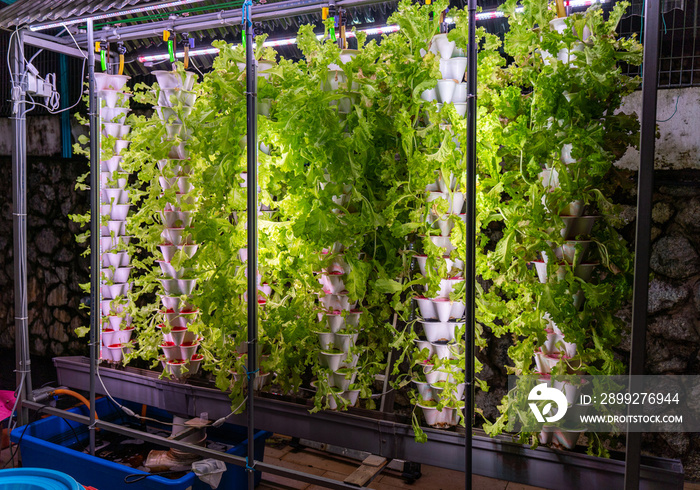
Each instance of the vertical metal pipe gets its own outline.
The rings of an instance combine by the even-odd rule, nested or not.
[[[95,455],[95,392],[96,372],[99,355],[98,347],[100,324],[100,312],[99,308],[100,296],[100,228],[100,127],[99,106],[97,98],[95,75],[95,62],[93,28],[93,19],[87,19],[87,42],[89,77],[89,110],[90,132],[90,184],[91,222],[91,290],[90,317],[90,411],[89,444],[90,454]]]
[[[651,243],[651,213],[652,207],[657,99],[660,11],[659,0],[647,0],[645,4],[644,20],[645,26],[642,89],[642,105],[640,143],[640,163],[638,175],[637,209],[632,316],[630,362],[630,392],[639,391],[638,380],[635,376],[644,374],[646,340],[649,273],[649,262]],[[639,477],[641,457],[641,433],[633,433],[627,432],[626,445],[625,490],[639,489]]]
[[[476,216],[476,170],[477,158],[476,153],[477,125],[477,49],[475,32],[476,14],[476,0],[468,0],[468,52],[467,85],[468,96],[467,103],[466,178],[466,221],[465,294],[466,315],[465,322],[465,381],[466,385],[465,414],[466,429],[465,434],[465,489],[472,489],[473,464],[472,459],[472,431],[474,416],[474,406],[475,394],[474,390],[475,366],[474,360],[475,328],[475,293],[476,269],[475,264]]]
[[[60,76],[59,81],[61,98],[60,96],[61,109],[67,108],[69,103],[70,97],[68,77],[68,70],[67,55],[61,53],[59,56]],[[62,158],[71,158],[72,156],[70,117],[70,111],[66,110],[66,111],[61,112],[61,126],[62,148]]]
[[[16,383],[18,388],[22,386],[17,395],[21,403],[31,391],[31,374],[29,350],[27,280],[26,186],[26,138],[27,134],[25,113],[26,109],[25,102],[26,79],[23,75],[25,68],[23,31],[18,31],[15,37],[15,43],[12,52],[13,62],[12,66],[14,83],[12,88],[13,114],[11,118],[13,123],[14,150],[12,154],[13,200],[14,294],[15,330]],[[18,413],[19,426],[28,422],[28,411],[23,407]]]
[[[247,363],[248,376],[247,417],[248,451],[247,455],[248,467],[248,489],[253,490],[255,472],[252,468],[254,461],[255,430],[254,425],[254,386],[257,373],[258,293],[257,285],[258,242],[257,227],[257,145],[257,109],[256,105],[257,95],[257,64],[254,58],[253,43],[253,31],[251,23],[246,20],[246,64],[247,132],[247,246],[248,250],[247,313],[248,354]]]

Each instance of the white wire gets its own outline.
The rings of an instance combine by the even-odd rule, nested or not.
[[[11,85],[14,87],[14,80],[13,71],[10,62],[10,55],[12,42],[12,38],[16,35],[17,35],[18,30],[16,27],[16,30],[11,33],[8,43],[8,50],[6,58],[7,65],[10,76]]]
[[[185,423],[183,424],[164,422],[164,421],[144,416],[137,414],[127,407],[124,406],[117,402],[111,395],[107,389],[101,378],[99,370],[99,363],[96,367],[96,373],[99,381],[107,397],[124,412],[128,415],[144,420],[149,420],[164,425],[177,426],[190,427],[190,425]],[[242,402],[232,411],[227,415],[216,420],[212,425],[214,427],[220,427],[230,416],[235,414],[237,410],[243,406],[247,400],[247,395]]]
[[[76,45],[76,46],[80,52],[87,61],[88,57],[85,53],[84,53],[71,32],[66,25],[62,23],[63,28],[65,29],[73,40]],[[87,48],[90,49],[90,47]]]
[[[25,104],[31,104],[36,106],[40,106],[46,108],[50,114],[58,114],[65,111],[69,110],[75,107],[79,104],[81,100],[80,94],[76,103],[69,107],[59,110],[55,110],[43,104],[34,101],[30,95],[31,102],[25,102]],[[84,72],[85,70],[86,60],[83,60],[81,75],[81,83],[85,76]],[[25,111],[24,115],[25,114],[30,111]],[[53,93],[57,96],[59,94]]]
[[[165,425],[174,426],[191,427],[188,424],[172,423],[144,416],[137,414],[129,408],[122,405],[115,400],[111,395],[107,389],[101,378],[99,371],[99,364],[96,368],[96,373],[99,381],[107,397],[116,405],[123,411],[128,415],[144,420],[148,420]]]

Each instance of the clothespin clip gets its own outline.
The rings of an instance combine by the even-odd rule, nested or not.
[[[340,8],[338,12],[339,25],[340,31],[339,45],[340,49],[347,49],[346,34],[346,30],[345,26],[346,22],[346,13],[345,9]]]
[[[124,59],[126,51],[126,49],[121,41],[118,44],[119,61],[119,65],[118,74],[121,75],[123,74],[124,66]]]
[[[163,30],[163,41],[167,43],[169,56],[171,63],[175,62],[175,51],[174,42],[175,34],[168,30]]]
[[[190,45],[193,45],[194,39],[189,37],[188,32],[183,32],[181,35],[181,39],[183,44],[184,50],[184,68],[187,69],[189,65],[189,53]]]
[[[335,25],[336,27],[338,22],[337,20],[335,6],[334,4],[329,4],[329,7],[322,8],[322,15],[323,21],[330,17],[334,17],[334,26],[330,26],[329,33],[330,38],[333,42],[337,42],[335,31]]]
[[[99,52],[100,56],[101,66],[103,72],[108,72],[108,44],[103,40],[95,42],[95,52]]]
[[[565,4],[564,0],[556,0],[556,4],[557,16],[559,18],[566,17],[567,15],[567,8]]]

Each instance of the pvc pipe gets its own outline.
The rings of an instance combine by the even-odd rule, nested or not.
[[[82,395],[72,390],[64,389],[55,389],[52,394],[57,395],[62,394],[72,396],[80,401],[89,409],[95,405],[92,404]],[[99,419],[96,413],[95,414],[95,419]]]
[[[90,184],[91,192],[90,196],[91,210],[91,267],[90,342],[89,346],[90,358],[90,410],[89,443],[90,455],[95,456],[95,380],[97,373],[100,321],[100,254],[101,250],[100,239],[100,209],[101,187],[99,167],[100,151],[100,120],[99,115],[100,107],[96,92],[93,20],[88,18],[87,24],[88,46],[89,86],[90,151]]]
[[[17,386],[22,388],[18,394],[20,406],[22,402],[32,390],[31,381],[31,367],[29,353],[28,313],[27,300],[27,268],[26,193],[26,135],[25,97],[20,89],[22,76],[25,70],[23,30],[17,32],[13,53],[13,120],[14,151],[12,155],[13,204],[14,291],[16,379]],[[23,407],[18,413],[18,420],[21,426],[28,422],[28,410]]]

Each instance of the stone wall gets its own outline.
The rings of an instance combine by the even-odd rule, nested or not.
[[[84,248],[75,243],[74,234],[79,228],[67,218],[69,214],[85,212],[89,205],[88,192],[75,192],[74,187],[76,177],[88,170],[87,160],[81,159],[67,160],[29,157],[27,172],[27,238],[27,285],[31,354],[47,356],[81,354],[87,353],[86,341],[77,339],[73,332],[76,327],[87,324],[88,319],[87,310],[80,310],[79,305],[85,295],[78,284],[89,281],[89,258],[80,256]],[[0,194],[0,347],[14,347],[14,291],[12,193],[10,184],[5,192]],[[0,167],[9,184],[12,171],[11,160],[6,157],[0,157]]]
[[[655,172],[654,204],[652,212],[652,247],[650,259],[651,278],[649,292],[645,375],[700,375],[700,172],[691,170]],[[700,434],[668,433],[644,434],[643,449],[648,454],[683,460],[686,478],[700,481]],[[629,239],[634,236],[636,207],[629,205],[624,215],[631,217],[625,231]],[[629,329],[625,334],[618,353],[626,358],[630,348]],[[629,326],[631,322],[631,306],[619,313]]]

